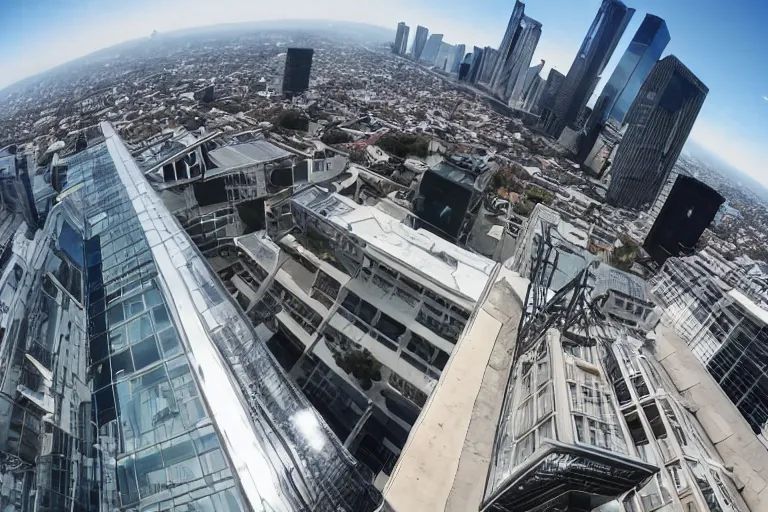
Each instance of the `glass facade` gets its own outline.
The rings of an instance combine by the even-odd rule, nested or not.
[[[590,28],[551,106],[546,107],[541,117],[540,124],[543,130],[554,137],[559,137],[565,127],[572,124],[576,121],[592,94],[600,76],[610,58],[634,12],[619,0],[603,0]]]
[[[670,35],[664,20],[648,13],[629,45],[598,99],[595,105],[602,105],[602,110],[599,114],[599,123],[605,123],[608,119],[612,119],[621,124],[644,81],[670,41]]]
[[[3,334],[0,347],[0,506],[3,511],[190,510],[373,510],[381,500],[371,485],[372,475],[362,472],[327,426],[279,368],[263,342],[253,332],[194,247],[143,178],[130,154],[109,125],[103,125],[104,137],[66,159],[65,179],[60,181],[44,227],[34,240],[18,241],[0,282],[2,297],[13,296],[0,322]]]

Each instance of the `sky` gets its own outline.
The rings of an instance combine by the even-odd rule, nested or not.
[[[514,4],[512,0],[388,0],[384,2],[366,2],[362,0],[293,0],[286,2],[259,0],[134,0],[129,2],[94,0],[0,0],[0,88],[64,62],[117,43],[149,35],[154,30],[162,32],[217,23],[296,18],[358,21],[394,29],[397,22],[404,21],[411,26],[411,39],[419,23],[435,33],[443,33],[445,41],[456,44],[498,47]],[[718,0],[625,0],[636,12],[603,75],[606,81],[647,12],[665,18],[672,38],[664,54],[674,54],[708,86],[710,91],[691,135],[692,140],[768,187],[768,68],[764,65],[768,41],[768,31],[764,27],[768,14],[768,2],[764,0],[738,0],[728,3]],[[543,23],[542,34],[533,62],[546,60],[543,77],[551,66],[566,73],[599,7],[600,0],[526,0],[525,14]]]

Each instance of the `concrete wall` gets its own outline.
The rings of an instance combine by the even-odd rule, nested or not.
[[[384,510],[403,512],[465,512],[478,510],[482,500],[491,452],[516,336],[516,332],[522,310],[520,294],[525,292],[528,283],[512,272],[502,268],[499,278],[490,289],[487,298],[478,310],[473,322],[459,342],[435,389],[411,432],[407,443],[384,491],[386,503]]]
[[[714,444],[727,467],[731,468],[737,484],[742,490],[742,496],[752,512],[768,511],[768,450],[757,438],[748,424],[715,381],[693,354],[683,339],[676,334],[668,318],[664,317],[656,330],[657,336],[655,357],[665,369],[677,388],[688,402],[708,436]]]

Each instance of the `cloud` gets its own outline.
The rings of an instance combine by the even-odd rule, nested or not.
[[[768,101],[768,96],[763,96],[763,98],[762,96],[763,100]]]

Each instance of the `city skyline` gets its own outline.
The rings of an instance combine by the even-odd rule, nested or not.
[[[320,3],[301,0],[290,10],[279,5],[256,6],[242,0],[222,0],[219,9],[212,10],[202,1],[165,0],[158,2],[143,1],[106,6],[97,2],[77,2],[69,0],[56,3],[44,2],[9,6],[1,26],[0,47],[0,65],[5,71],[0,82],[0,88],[91,52],[128,40],[149,36],[154,29],[162,32],[212,24],[275,19],[293,19],[298,11],[306,19],[343,20],[368,23],[393,29],[397,22],[404,21],[413,28],[418,24],[445,34],[447,41],[495,48],[504,32],[512,6],[495,0],[485,2],[476,9],[461,10],[458,0],[438,3],[433,0],[410,2],[395,0],[381,13],[349,0],[338,0]],[[693,20],[689,2],[665,2],[661,0],[647,0],[628,3],[636,12],[595,90],[601,90],[646,14],[650,13],[665,19],[673,38],[664,55],[675,54],[710,87],[711,93],[691,134],[692,140],[764,185],[768,185],[768,172],[763,168],[768,155],[761,143],[768,135],[768,125],[765,121],[768,93],[762,71],[749,62],[759,62],[767,37],[756,25],[768,7],[751,1],[748,8],[730,11],[724,17],[720,4],[711,0],[697,2]],[[526,4],[529,14],[543,24],[543,33],[532,61],[546,60],[543,77],[552,67],[565,74],[600,2],[589,0],[575,5],[564,0],[529,0]],[[46,30],[46,21],[68,24],[67,34]],[[724,38],[701,40],[699,33],[724,33]],[[739,69],[739,80],[732,79],[734,69]]]

